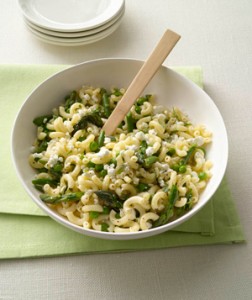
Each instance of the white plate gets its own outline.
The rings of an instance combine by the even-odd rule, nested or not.
[[[93,35],[102,31],[108,28],[113,25],[122,18],[125,12],[125,6],[124,4],[122,8],[115,17],[108,22],[98,27],[88,30],[84,31],[72,32],[63,32],[46,29],[35,24],[29,21],[28,19],[24,18],[25,23],[30,27],[35,30],[43,34],[49,35],[55,37],[68,38],[81,37]]]
[[[60,37],[56,37],[42,33],[38,31],[26,24],[30,32],[38,39],[44,42],[55,45],[64,46],[78,46],[90,44],[98,41],[108,36],[114,32],[119,26],[121,22],[122,18],[122,16],[120,19],[108,28],[102,31],[95,34],[89,36],[70,38],[64,37],[66,38]]]
[[[122,8],[124,4],[124,0],[52,0],[18,0],[21,9],[26,19],[38,26],[51,30],[66,32],[88,30],[102,25],[111,20]]]

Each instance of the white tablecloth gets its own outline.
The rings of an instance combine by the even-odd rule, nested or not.
[[[142,59],[146,58],[167,27],[183,35],[182,39],[165,63],[167,65],[201,65],[204,71],[205,89],[214,100],[224,118],[229,136],[230,151],[227,175],[248,243],[237,245],[222,245],[198,247],[187,247],[162,250],[131,253],[94,255],[0,261],[0,299],[162,299],[252,299],[252,249],[251,244],[252,228],[252,186],[251,182],[252,174],[252,70],[252,0],[214,0],[210,1],[184,0],[126,0],[126,12],[122,23],[117,31],[105,39],[90,45],[79,47],[64,47],[49,45],[35,39],[26,29],[16,1],[12,0],[6,1],[1,0],[0,32],[0,63],[20,64],[74,64],[88,60],[105,57],[124,57]]]

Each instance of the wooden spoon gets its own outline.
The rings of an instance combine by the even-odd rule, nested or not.
[[[132,106],[143,91],[144,89],[155,74],[160,66],[171,51],[174,47],[180,38],[180,35],[170,30],[166,30],[164,34],[155,48],[149,57],[143,65],[135,77],[126,91],[122,98],[117,105],[102,128],[107,136],[112,135],[115,130],[124,118],[129,111]]]

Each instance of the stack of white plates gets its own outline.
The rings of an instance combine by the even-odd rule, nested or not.
[[[125,9],[125,0],[19,0],[19,5],[22,11],[27,28],[39,39],[45,42],[58,45],[69,46],[75,46],[89,44],[101,40],[114,32],[119,26],[123,17]]]

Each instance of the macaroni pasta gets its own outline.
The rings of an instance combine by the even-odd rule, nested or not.
[[[206,152],[207,146],[212,140],[212,134],[201,124],[192,124],[188,116],[176,107],[170,109],[155,105],[154,96],[148,95],[139,98],[118,128],[113,136],[106,136],[101,129],[104,123],[126,90],[114,88],[109,91],[102,88],[84,86],[78,91],[73,91],[58,108],[53,110],[52,114],[35,118],[34,123],[37,127],[37,135],[32,152],[29,157],[29,163],[38,172],[33,181],[34,186],[41,191],[41,199],[54,210],[74,224],[88,229],[121,233],[148,230],[154,227],[161,226],[177,218],[188,211],[198,202],[200,194],[210,178],[212,164],[207,158]]]

